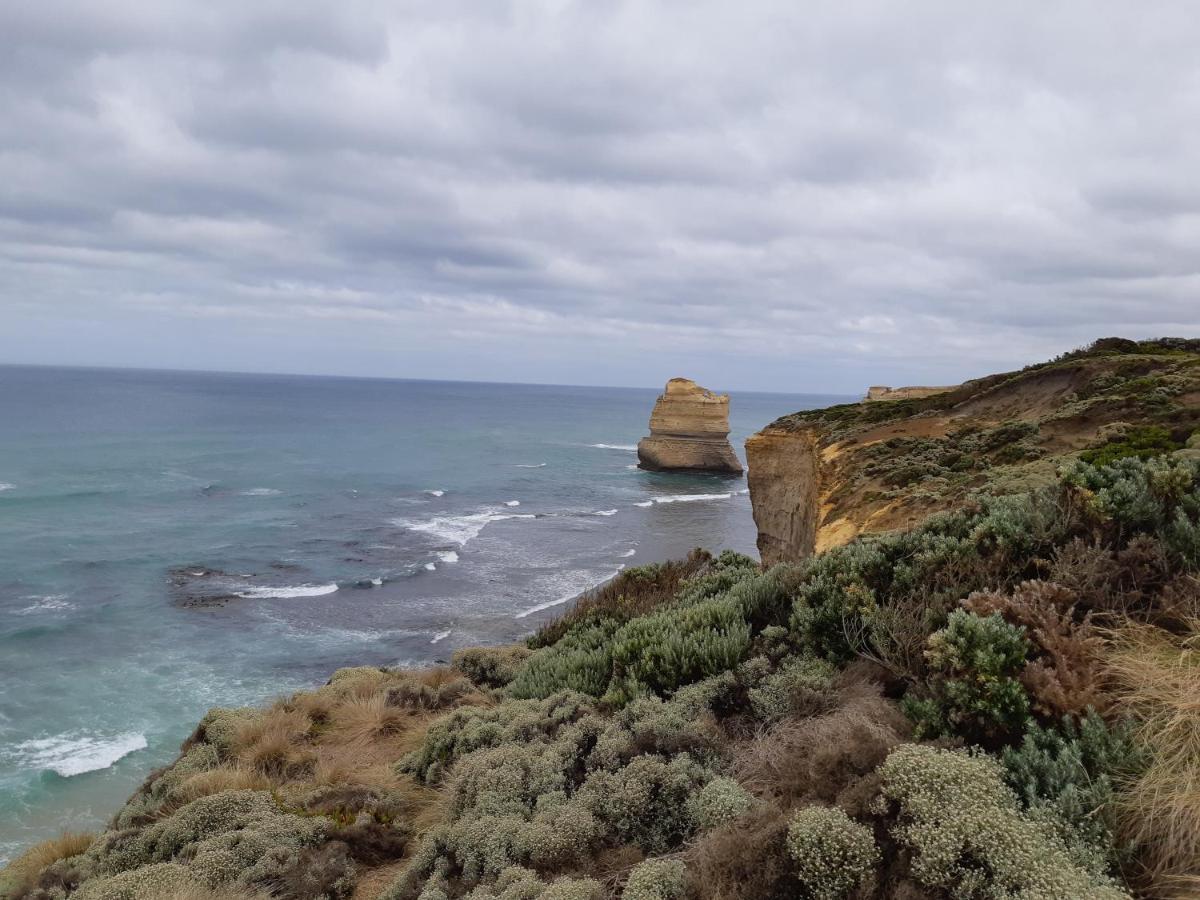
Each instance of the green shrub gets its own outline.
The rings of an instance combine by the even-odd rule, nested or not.
[[[776,721],[795,713],[815,714],[830,709],[836,700],[832,681],[836,671],[827,661],[805,654],[786,659],[779,669],[769,674],[746,693],[756,718],[767,723]]]
[[[1173,440],[1169,430],[1160,426],[1148,425],[1129,428],[1120,436],[1099,447],[1081,452],[1080,459],[1086,463],[1101,467],[1110,465],[1118,460],[1129,458],[1145,459],[1169,453],[1180,448],[1180,444]]]
[[[802,809],[794,815],[788,826],[786,841],[787,851],[793,862],[797,878],[809,896],[819,900],[837,900],[874,881],[875,871],[881,860],[871,829],[852,820],[841,809],[813,806]]]
[[[683,900],[687,893],[686,868],[681,861],[673,859],[649,859],[635,866],[631,872],[621,895],[622,900]]]
[[[173,863],[157,863],[109,877],[93,879],[85,883],[71,895],[74,900],[143,900],[156,894],[164,894],[170,891],[200,886],[186,866]]]
[[[754,797],[735,780],[725,777],[718,777],[710,781],[688,799],[688,811],[695,826],[700,830],[707,830],[719,826],[739,817],[750,809],[754,803]]]
[[[618,842],[634,844],[647,854],[661,854],[669,851],[694,832],[695,826],[687,799],[711,778],[711,773],[685,753],[668,761],[656,756],[639,756],[617,772],[597,771],[589,776],[577,794],[577,799]]]
[[[464,675],[474,684],[483,687],[502,687],[508,684],[515,678],[531,651],[522,644],[502,647],[475,647],[460,649],[452,655],[452,666]]]
[[[1065,717],[1058,728],[1031,725],[1019,747],[1005,749],[1003,756],[1007,783],[1017,794],[1026,809],[1049,812],[1048,820],[1059,826],[1061,836],[1080,858],[1098,854],[1104,867],[1118,862],[1113,839],[1114,780],[1132,775],[1141,769],[1144,761],[1126,726],[1109,727],[1099,715],[1089,712],[1080,722]]]
[[[988,756],[907,744],[894,751],[879,769],[882,784],[880,813],[895,816],[890,834],[911,853],[911,873],[922,885],[964,898],[1000,898],[1117,900],[1129,896],[1100,873],[1079,866],[1053,827],[1021,811],[1016,797],[1004,782],[1004,769]]]
[[[991,742],[1023,729],[1029,717],[1029,695],[1016,677],[1024,666],[1030,647],[1023,628],[1009,624],[998,614],[982,617],[960,609],[950,615],[947,626],[930,637],[926,653],[933,676],[927,698],[906,698],[903,709],[915,723],[917,736],[959,735],[969,740]]]

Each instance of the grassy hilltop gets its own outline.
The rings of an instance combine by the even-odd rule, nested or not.
[[[629,569],[519,646],[461,650],[450,666],[422,671],[343,668],[322,688],[278,700],[264,709],[216,709],[205,716],[173,765],[152,775],[99,835],[69,835],[33,848],[0,875],[0,895],[23,900],[166,900],[368,898],[391,900],[711,900],[877,898],[1192,898],[1200,896],[1200,468],[1186,391],[1174,381],[1141,411],[1123,406],[1124,428],[1061,456],[1054,470],[1030,489],[997,496],[976,490],[911,529],[866,536],[803,561],[763,570],[754,560],[729,552]],[[1155,354],[1197,360],[1196,347],[1160,344]],[[881,402],[853,415],[910,416]],[[1101,346],[1088,359],[1138,355]]]

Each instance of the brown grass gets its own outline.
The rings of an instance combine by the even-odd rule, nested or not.
[[[64,831],[60,835],[34,845],[10,863],[3,871],[16,876],[10,892],[14,896],[20,896],[33,885],[38,875],[48,866],[62,859],[66,859],[84,852],[89,848],[95,839],[95,833]]]
[[[908,739],[909,725],[895,705],[881,696],[878,686],[859,681],[841,685],[843,703],[839,708],[823,716],[799,719],[788,719],[765,731],[735,751],[734,772],[736,779],[755,794],[784,808],[816,802],[831,803],[877,767],[894,747]]]
[[[1136,846],[1148,897],[1180,899],[1200,897],[1200,622],[1193,622],[1188,633],[1178,637],[1153,626],[1129,624],[1113,633],[1115,651],[1109,660],[1123,708],[1137,716],[1136,740],[1153,755],[1147,770],[1123,787],[1118,808],[1123,843]]]
[[[793,900],[798,895],[797,886],[785,848],[787,816],[776,807],[767,806],[750,815],[703,834],[698,841],[688,848],[684,858],[693,894],[704,900]]]

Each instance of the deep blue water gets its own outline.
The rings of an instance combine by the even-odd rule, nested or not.
[[[528,632],[573,596],[629,565],[677,556],[696,546],[754,551],[754,530],[744,481],[637,471],[633,447],[644,432],[656,390],[196,373],[0,367],[0,859],[64,827],[92,827],[110,815],[151,768],[167,761],[209,706],[257,703],[286,691],[319,684],[343,664],[425,664],[465,645],[514,639]],[[732,395],[731,438],[740,452],[743,438],[783,413],[843,401],[840,397],[741,393]]]

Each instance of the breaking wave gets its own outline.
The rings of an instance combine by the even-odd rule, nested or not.
[[[619,444],[595,443],[588,446],[599,449],[620,450],[620,451],[637,452],[637,445]]]
[[[615,570],[594,582],[557,599],[536,605],[515,614],[514,619],[521,619],[538,612],[570,602],[585,592],[593,589],[612,579],[625,568],[624,564],[618,566]]]
[[[268,586],[251,588],[245,591],[237,592],[237,596],[246,599],[284,599],[322,596],[336,592],[339,588],[335,582],[326,584],[306,584],[291,586]]]
[[[65,778],[107,768],[129,754],[146,748],[148,744],[144,734],[132,732],[109,738],[68,734],[47,738],[26,741],[16,746],[15,750],[19,759],[29,767],[51,771]]]
[[[411,531],[428,534],[445,541],[463,546],[476,537],[489,523],[510,519],[530,519],[537,518],[532,514],[522,514],[502,513],[493,507],[476,513],[457,516],[438,516],[425,521],[416,521],[401,519],[392,520],[393,524]]]

